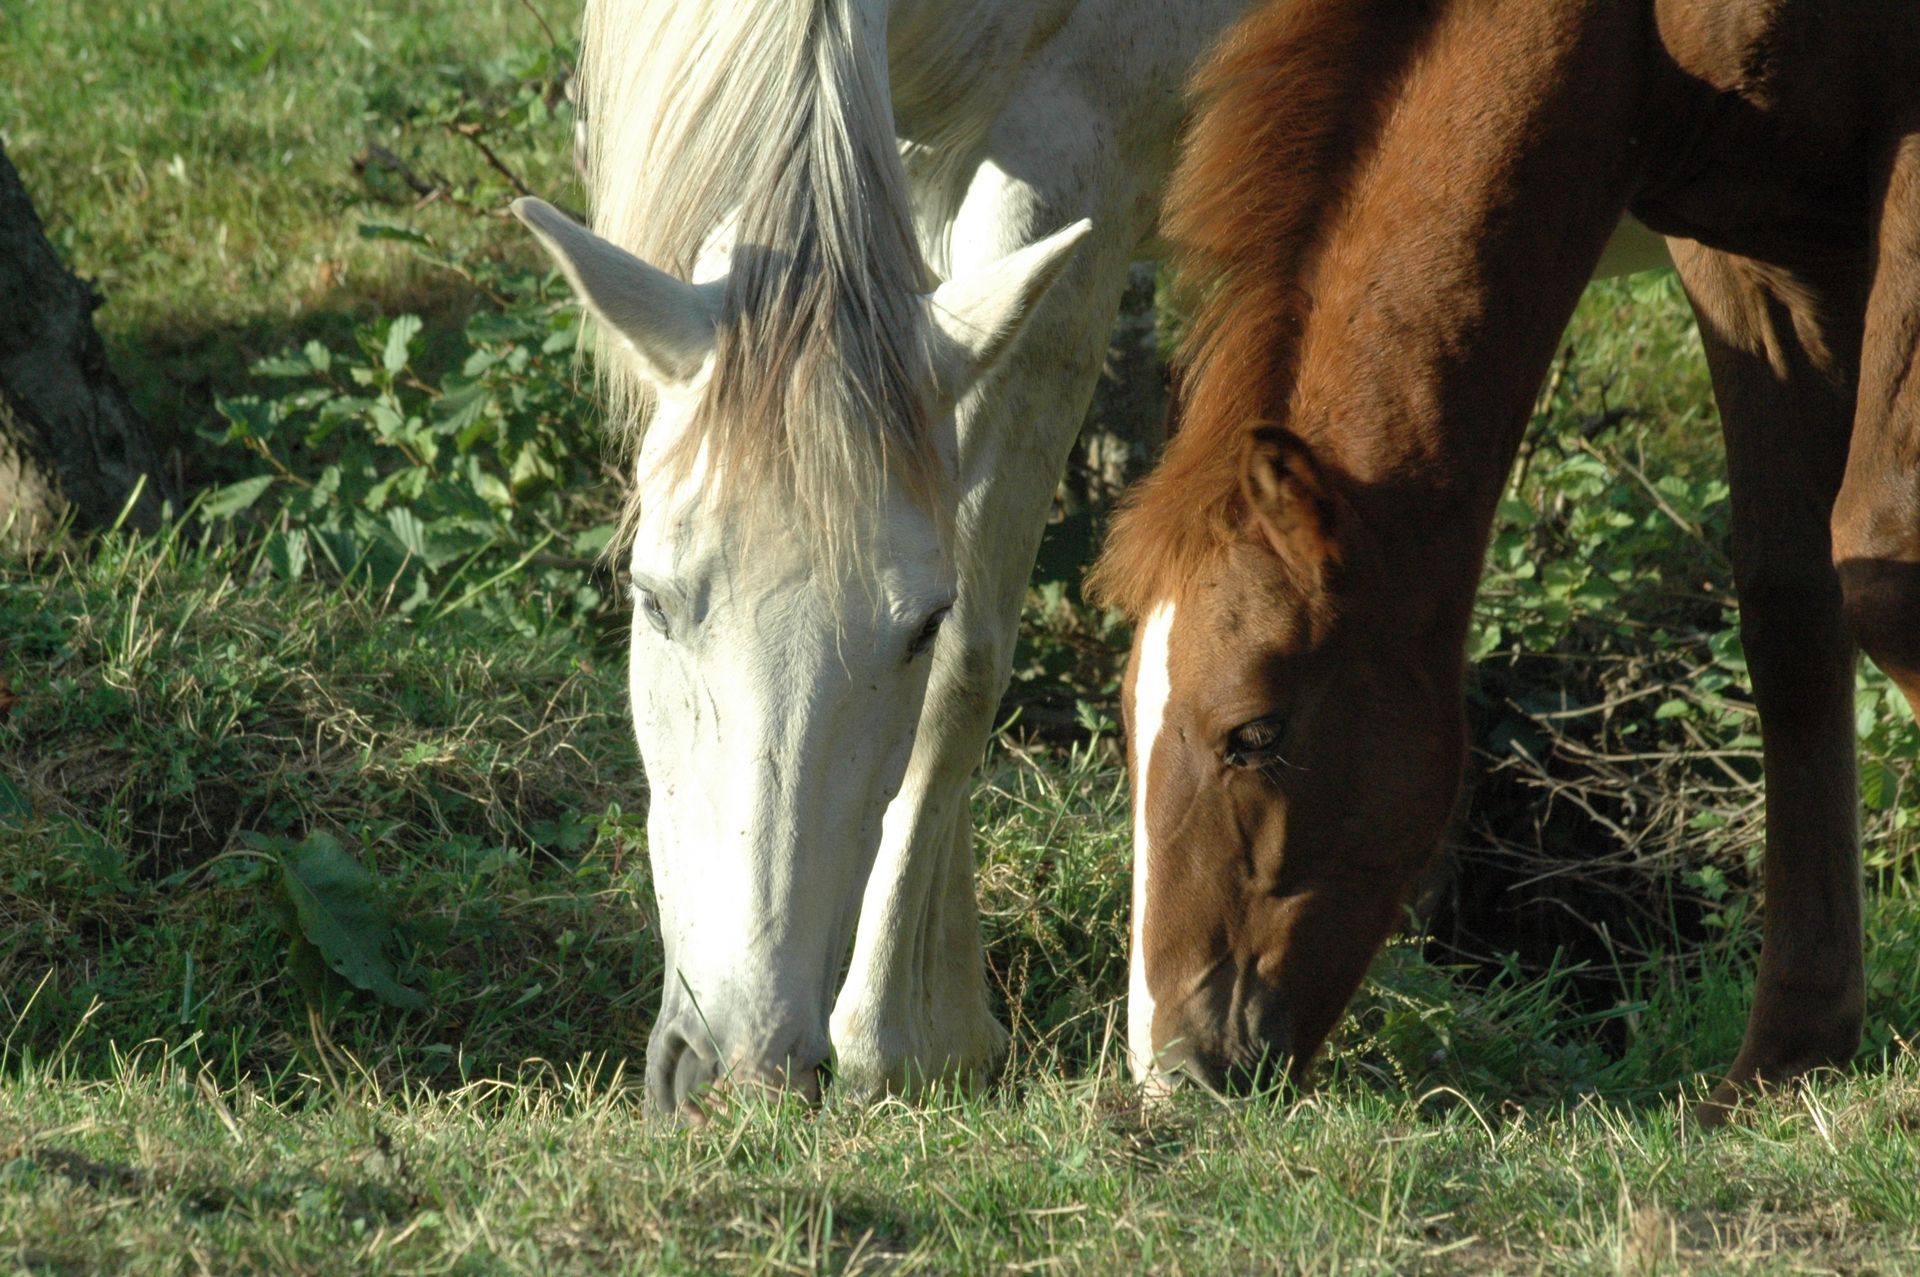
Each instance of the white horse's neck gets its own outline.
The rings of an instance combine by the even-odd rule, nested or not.
[[[983,130],[1020,79],[1014,71],[1022,59],[1047,38],[1083,0],[982,0],[960,5],[947,0],[894,0],[887,13],[885,35],[897,132],[912,145],[947,150],[954,136]]]

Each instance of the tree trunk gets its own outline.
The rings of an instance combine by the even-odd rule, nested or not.
[[[82,528],[108,527],[126,511],[126,526],[149,531],[158,526],[164,503],[172,499],[146,426],[111,373],[90,313],[101,303],[91,286],[67,270],[50,244],[16,170],[0,146],[0,538],[33,537],[69,513]]]

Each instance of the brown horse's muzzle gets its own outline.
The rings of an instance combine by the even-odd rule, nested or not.
[[[1292,1030],[1283,995],[1249,968],[1225,961],[1183,1002],[1158,1008],[1153,1019],[1157,1069],[1171,1080],[1185,1080],[1220,1095],[1242,1095],[1267,1091],[1285,1083],[1296,1072]]]

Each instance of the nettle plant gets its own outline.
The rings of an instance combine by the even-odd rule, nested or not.
[[[422,320],[410,314],[359,324],[351,347],[340,349],[317,341],[254,365],[254,374],[279,391],[218,400],[227,428],[210,436],[220,445],[252,452],[266,471],[206,494],[197,511],[210,521],[245,517],[266,528],[265,559],[290,581],[316,571],[369,579],[401,612],[438,614],[468,606],[520,609],[527,624],[594,612],[608,601],[592,560],[613,535],[610,509],[582,511],[581,494],[604,489],[600,440],[582,415],[589,400],[569,375],[581,340],[581,316],[556,277],[444,252],[417,231],[370,225],[363,234],[412,241],[426,256],[469,280],[498,307],[477,312],[433,354],[432,364],[454,369],[432,381],[418,370],[425,357]]]

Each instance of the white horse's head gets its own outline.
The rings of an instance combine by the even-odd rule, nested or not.
[[[678,1108],[703,1085],[725,1075],[817,1092],[817,1069],[829,1055],[827,1019],[881,833],[882,817],[907,768],[939,628],[955,602],[957,571],[949,535],[968,448],[956,425],[955,405],[1007,348],[1088,227],[1082,222],[910,302],[917,362],[909,377],[943,473],[932,491],[882,467],[866,486],[851,485],[846,499],[866,505],[834,519],[852,545],[808,534],[809,511],[782,507],[790,492],[731,481],[703,426],[727,304],[727,250],[709,253],[688,283],[649,266],[534,199],[514,206],[558,262],[584,303],[653,385],[657,404],[637,464],[631,673],[634,720],[651,793],[648,834],[666,954],[664,1002],[649,1047],[649,1090],[661,1107]],[[848,437],[886,437],[885,423],[850,423]]]

